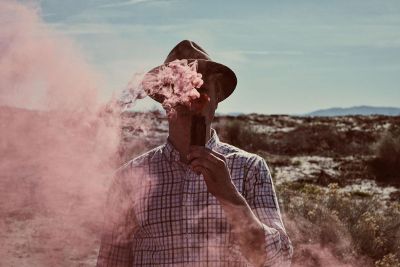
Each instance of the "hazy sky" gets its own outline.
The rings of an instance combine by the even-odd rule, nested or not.
[[[388,106],[400,106],[400,1],[372,0],[342,1],[334,0],[252,1],[206,1],[174,0],[170,1],[154,0],[84,0],[41,0],[42,18],[53,27],[74,39],[89,61],[104,76],[106,96],[116,89],[125,87],[133,73],[147,70],[162,63],[169,52],[180,40],[187,39],[195,41],[209,53],[212,59],[231,67],[238,77],[238,85],[233,95],[219,105],[218,112],[302,113],[321,108],[361,105]],[[155,102],[150,99],[140,102],[139,107],[153,107]]]

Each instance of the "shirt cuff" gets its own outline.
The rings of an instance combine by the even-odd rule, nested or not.
[[[264,234],[265,238],[264,249],[266,253],[266,259],[263,265],[264,266],[272,266],[279,261],[281,252],[281,245],[282,245],[279,231],[273,228],[269,227],[264,224],[262,224],[264,229]]]
[[[265,260],[261,266],[269,266],[267,267],[276,266],[282,267],[290,266],[290,261],[286,262],[285,263],[282,248],[282,244],[281,235],[279,231],[264,224],[262,224],[264,231],[264,244]],[[242,253],[236,238],[232,238],[232,246],[229,248],[233,256],[235,255],[246,262],[248,265],[253,266],[247,260]]]

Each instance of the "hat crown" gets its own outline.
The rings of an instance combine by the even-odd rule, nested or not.
[[[211,60],[208,54],[198,45],[195,42],[187,40],[183,40],[174,47],[170,52],[164,62],[164,63],[168,63],[178,59],[180,60],[183,59],[194,59]]]
[[[216,62],[211,59],[207,52],[194,42],[187,40],[183,40],[172,49],[165,60],[163,65],[157,66],[145,74],[153,76],[157,73],[170,62],[177,60],[181,60],[185,59],[191,62],[198,60],[197,71],[201,73],[203,77],[207,77],[211,74],[219,74],[214,76],[215,78],[215,82],[218,82],[218,89],[217,98],[219,103],[232,94],[236,87],[237,83],[237,79],[235,73],[228,67],[222,64]],[[165,95],[151,92],[152,88],[144,88],[148,95],[159,103],[164,103]]]

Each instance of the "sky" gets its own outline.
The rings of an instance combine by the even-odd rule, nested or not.
[[[228,66],[237,74],[238,82],[235,92],[227,99],[219,104],[218,112],[227,113],[300,114],[323,108],[363,105],[400,107],[400,1],[396,0],[330,0],[256,1],[222,0],[218,1],[166,0],[40,0],[41,17],[51,27],[73,39],[91,65],[103,76],[104,82],[101,89],[107,97],[114,91],[124,89],[134,73],[144,72],[162,63],[172,48],[182,40],[187,39],[194,41],[207,51],[213,60]],[[152,109],[160,106],[152,100],[147,98],[139,102],[136,109]]]

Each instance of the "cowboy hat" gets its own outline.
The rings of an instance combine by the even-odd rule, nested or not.
[[[215,74],[216,81],[220,84],[217,94],[218,102],[222,101],[232,94],[237,84],[237,79],[235,74],[229,67],[211,60],[208,54],[198,45],[192,41],[187,40],[183,40],[172,49],[165,60],[163,65],[158,66],[149,71],[146,75],[157,73],[160,68],[175,60],[180,59],[178,60],[186,59],[189,63],[196,60],[198,64],[198,71],[206,78]],[[150,97],[158,102],[162,103],[164,100],[164,96],[156,93],[152,93],[146,88],[144,88]]]

